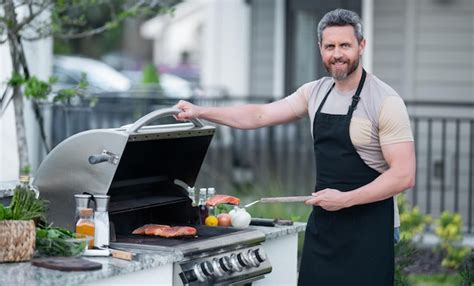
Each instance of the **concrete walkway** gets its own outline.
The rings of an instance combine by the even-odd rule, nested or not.
[[[423,238],[421,242],[423,246],[430,247],[435,246],[439,244],[439,239],[434,232],[427,232],[423,234]],[[463,238],[462,245],[468,246],[474,249],[474,234],[464,234]]]

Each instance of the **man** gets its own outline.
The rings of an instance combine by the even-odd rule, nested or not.
[[[246,105],[231,107],[200,107],[181,100],[176,106],[183,111],[176,116],[180,121],[198,117],[236,128],[248,129],[290,122],[306,115],[311,117],[316,167],[316,187],[312,198],[305,202],[314,206],[306,230],[298,284],[330,286],[341,285],[380,286],[393,285],[394,273],[394,228],[399,226],[398,211],[395,207],[394,196],[414,185],[415,175],[415,156],[413,140],[406,108],[400,96],[389,86],[373,75],[366,73],[360,63],[366,42],[363,37],[361,21],[356,13],[339,8],[326,14],[318,25],[319,48],[324,65],[331,76],[304,85],[291,95],[279,101],[262,105]]]

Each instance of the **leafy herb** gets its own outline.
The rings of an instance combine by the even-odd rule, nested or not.
[[[5,211],[3,219],[10,220],[23,220],[40,219],[44,219],[44,215],[46,211],[47,201],[38,198],[36,193],[32,190],[20,186],[15,189],[13,197],[11,203],[9,207],[4,209]],[[5,209],[10,209],[10,211],[6,210]]]
[[[82,253],[85,248],[87,243],[87,239],[76,239],[74,233],[66,229],[56,227],[47,226],[43,228],[37,228],[36,233],[36,249],[38,252],[40,254],[52,256],[76,256]]]
[[[0,203],[0,220],[3,220],[5,216],[6,210],[5,212],[5,208],[2,203],[1,205]]]
[[[219,214],[222,213],[229,213],[233,208],[233,206],[225,204],[220,204],[215,207],[217,212],[215,212]]]

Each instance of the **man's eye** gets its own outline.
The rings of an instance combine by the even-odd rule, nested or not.
[[[341,45],[343,48],[348,48],[351,46],[349,44],[345,43]]]

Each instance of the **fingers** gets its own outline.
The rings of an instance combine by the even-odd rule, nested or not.
[[[308,199],[310,200],[306,200],[304,203],[307,205],[318,205],[318,201],[315,199]]]
[[[193,113],[194,105],[186,101],[182,100],[181,100],[174,106],[177,108],[182,110],[182,111],[174,116],[177,120],[181,121],[185,121],[193,118]]]
[[[319,204],[321,200],[321,198],[317,196],[313,193],[313,198],[311,198],[305,201],[304,203],[308,205],[319,205]]]
[[[314,192],[312,194],[313,198],[311,198],[305,201],[304,203],[308,205],[320,205],[323,199],[325,194],[326,194],[329,189],[325,189],[320,191]]]
[[[179,102],[174,106],[180,109],[184,109],[184,108],[191,103],[188,102],[183,100],[179,100]]]

